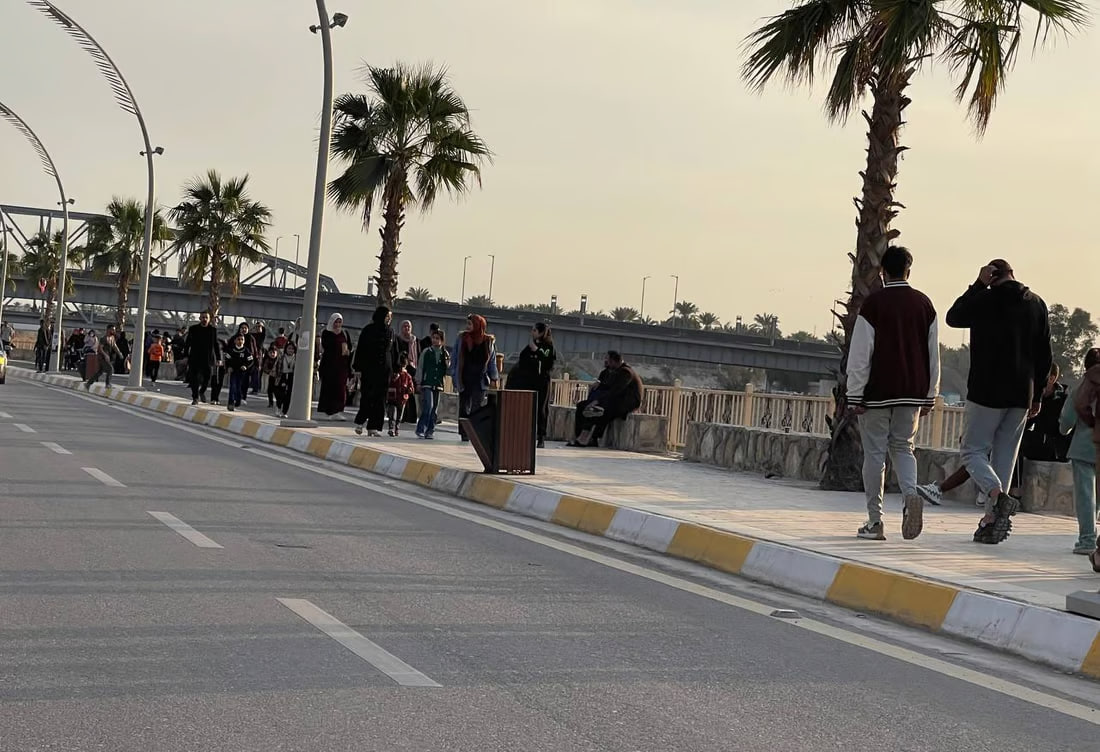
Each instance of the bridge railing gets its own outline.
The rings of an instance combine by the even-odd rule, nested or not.
[[[645,386],[640,413],[669,417],[668,444],[670,450],[677,451],[685,445],[688,424],[692,422],[716,423],[752,427],[819,436],[829,436],[828,417],[835,412],[835,404],[832,397],[800,395],[757,393],[750,383],[741,392],[681,387],[678,382],[672,386]],[[944,405],[942,398],[937,398],[937,407],[929,416],[921,418],[916,441],[917,445],[930,448],[957,449],[964,429],[964,408]],[[570,379],[566,373],[563,378],[553,380],[550,395],[551,405],[572,406],[587,397],[591,383]]]

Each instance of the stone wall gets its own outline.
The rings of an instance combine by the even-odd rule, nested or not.
[[[760,473],[768,477],[780,477],[815,482],[819,481],[826,457],[829,438],[757,428],[705,423],[689,423],[683,456],[685,460],[743,472]],[[1065,463],[1032,462],[1024,460],[1021,483],[1024,511],[1074,515],[1071,467]],[[944,480],[962,465],[957,451],[917,448],[918,476],[921,483]],[[946,497],[963,503],[973,503],[979,492],[972,482],[968,481]],[[891,474],[888,478],[889,489],[896,490],[896,482]]]
[[[660,416],[633,414],[623,421],[614,421],[605,434],[603,444],[607,448],[648,453],[664,453],[667,449],[668,419]],[[546,439],[552,441],[567,441],[573,438],[575,408],[563,406],[550,405]],[[456,394],[443,394],[438,414],[441,419],[457,421],[458,413],[458,399]]]

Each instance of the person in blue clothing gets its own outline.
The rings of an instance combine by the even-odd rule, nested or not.
[[[487,320],[478,314],[472,314],[467,317],[467,328],[456,340],[452,362],[452,378],[459,396],[459,419],[468,417],[484,405],[487,390],[498,383],[499,377],[496,361],[495,338],[487,332]],[[469,440],[460,424],[460,436],[463,442]]]
[[[1089,556],[1096,549],[1097,535],[1096,523],[1097,505],[1095,486],[1097,453],[1092,440],[1092,430],[1081,421],[1075,407],[1075,399],[1066,399],[1060,414],[1059,429],[1064,436],[1072,435],[1066,455],[1073,469],[1075,509],[1079,528],[1078,538],[1073,550],[1074,554]],[[1100,363],[1100,348],[1092,348],[1086,354],[1084,362],[1086,371]],[[1073,391],[1074,398],[1082,386],[1080,382]]]

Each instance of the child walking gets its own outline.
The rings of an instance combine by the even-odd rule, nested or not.
[[[148,350],[147,355],[149,366],[149,377],[152,384],[156,386],[159,374],[160,365],[165,356],[165,349],[162,342],[162,338],[159,334],[154,336],[153,341]]]
[[[399,435],[399,429],[409,397],[416,393],[412,378],[407,371],[408,361],[407,355],[401,354],[397,369],[390,380],[387,395],[387,417],[389,425],[389,436],[394,437]]]
[[[449,357],[444,345],[446,335],[440,329],[431,333],[431,346],[422,351],[417,372],[419,392],[421,397],[419,417],[415,434],[422,439],[434,439],[439,397],[443,390],[445,376],[450,367]]]
[[[246,343],[246,337],[242,334],[238,334],[234,339],[231,347],[225,355],[225,365],[229,378],[229,394],[227,404],[228,411],[233,411],[241,405],[245,390],[249,384],[249,380],[255,359],[251,350]]]
[[[265,352],[261,365],[262,389],[267,392],[268,400],[268,407],[271,408],[275,407],[275,394],[276,388],[275,369],[280,356],[278,350],[274,344],[271,344]]]

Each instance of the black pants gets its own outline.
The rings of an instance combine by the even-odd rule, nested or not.
[[[42,372],[48,370],[48,365],[49,347],[35,347],[35,361],[36,371]]]
[[[98,369],[94,375],[86,381],[90,385],[98,382],[100,376],[104,376],[106,386],[110,389],[114,370],[112,362],[107,358],[99,358],[98,363]]]
[[[293,389],[293,373],[283,375],[282,379],[276,386],[276,407],[279,412],[284,414],[288,412]]]
[[[218,366],[211,375],[210,383],[211,393],[211,398],[214,403],[220,401],[220,395],[225,382],[226,370],[224,366]]]
[[[482,407],[486,393],[482,385],[480,379],[475,383],[467,384],[463,390],[459,395],[459,432],[460,436],[463,440],[467,440],[467,435],[462,426],[461,419],[467,418]]]
[[[597,417],[585,417],[584,412],[585,408],[590,404],[591,400],[584,400],[577,403],[575,415],[575,437],[587,430],[592,431],[589,445],[597,445],[605,431],[612,421],[621,416],[605,410],[604,415]]]
[[[385,422],[385,411],[388,386],[388,379],[364,377],[361,393],[361,403],[355,418],[356,425],[366,425],[367,430],[374,431],[381,431]]]
[[[205,399],[206,392],[211,378],[211,370],[209,366],[203,367],[199,365],[191,365],[188,376],[193,400]]]
[[[160,361],[149,361],[148,375],[152,383],[156,383],[159,375],[159,371],[161,363]]]
[[[537,392],[537,437],[541,440],[545,439],[547,432],[549,411],[550,388],[551,384],[550,379],[545,379],[538,385]]]

